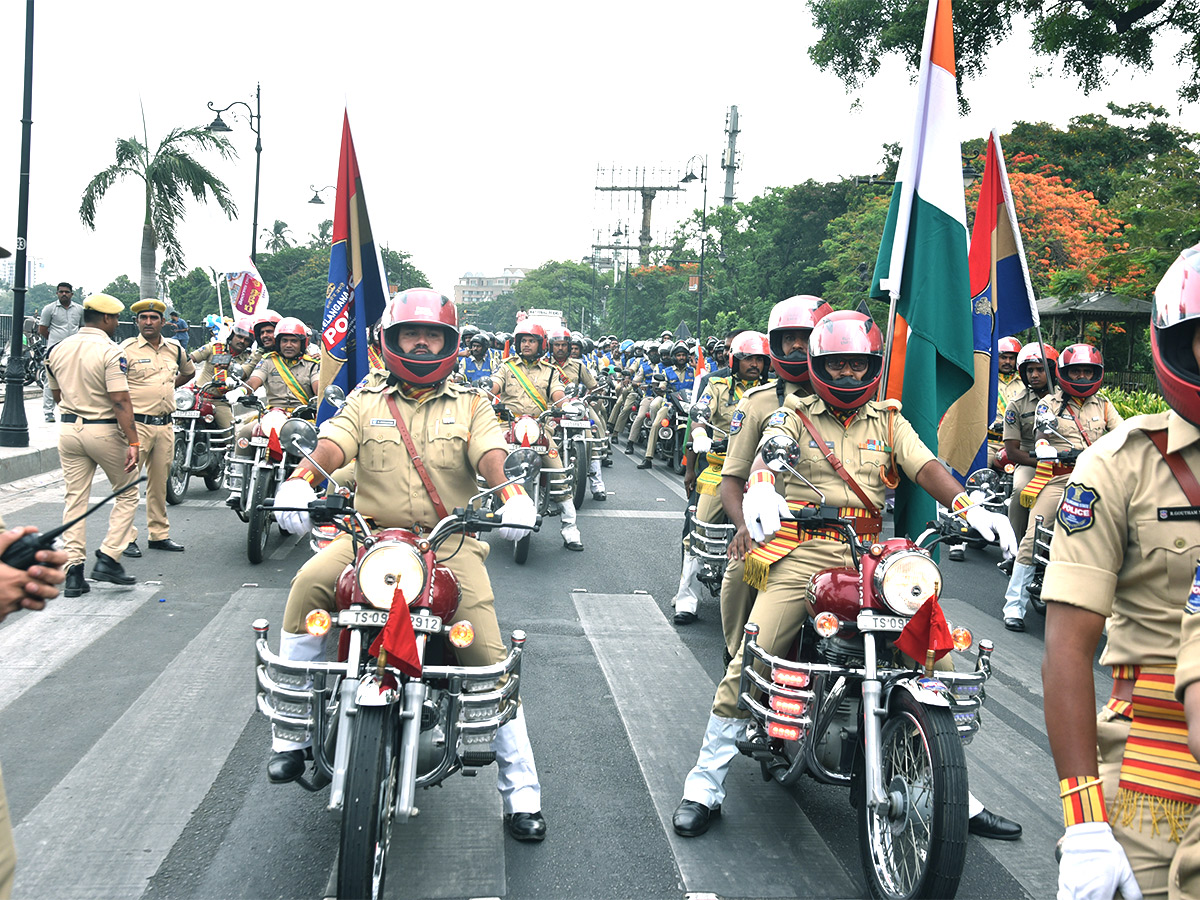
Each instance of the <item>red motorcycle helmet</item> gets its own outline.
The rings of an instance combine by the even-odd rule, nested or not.
[[[1200,318],[1200,244],[1183,251],[1168,270],[1156,288],[1151,330],[1151,346],[1155,370],[1161,390],[1169,406],[1182,417],[1193,424],[1200,426],[1200,369],[1192,349],[1196,325]]]
[[[736,363],[753,356],[762,356],[768,362],[771,358],[769,342],[766,334],[754,331],[744,331],[736,335],[732,342],[730,354],[730,367],[736,376],[741,376]],[[767,367],[763,366],[762,378],[767,376]]]
[[[799,329],[811,332],[819,320],[833,312],[832,307],[821,298],[811,295],[798,295],[783,300],[776,304],[770,313],[767,333],[772,367],[782,380],[797,383],[809,381],[809,358],[811,351],[801,357],[795,354],[786,359],[782,352],[782,331]]]
[[[405,382],[416,385],[432,385],[443,381],[456,365],[459,338],[456,308],[450,299],[429,288],[416,288],[397,293],[386,306],[380,323],[383,331],[382,350],[385,365],[390,373]],[[440,354],[416,357],[403,353],[399,345],[400,326],[404,324],[416,324],[438,328],[445,336]]]
[[[822,317],[812,331],[809,341],[809,350],[811,382],[815,393],[833,407],[843,410],[856,410],[871,399],[877,392],[882,373],[884,342],[882,333],[868,316],[853,310],[839,310]],[[831,378],[821,361],[823,357],[863,354],[868,357],[868,366],[859,383],[852,386],[836,384],[842,379]]]
[[[253,329],[255,323],[253,318],[249,316],[242,316],[235,320],[230,336],[237,335],[253,339],[254,335]]]
[[[1099,389],[1103,381],[1104,364],[1102,354],[1097,348],[1085,343],[1076,343],[1065,348],[1060,355],[1058,362],[1059,383],[1065,395],[1081,399],[1094,395]],[[1090,365],[1092,372],[1091,376],[1086,380],[1071,381],[1064,375],[1069,366]]]
[[[552,348],[553,343],[557,341],[567,342],[568,346],[572,343],[573,335],[569,330],[561,326],[555,326],[546,331],[546,345]],[[520,327],[517,333],[521,333]]]
[[[1035,362],[1048,367],[1048,383],[1051,375],[1057,376],[1057,363],[1059,356],[1058,352],[1051,346],[1046,347],[1045,360],[1040,345],[1036,342],[1032,342],[1024,346],[1018,354],[1017,363],[1018,373],[1024,386],[1029,387],[1029,382],[1026,374],[1028,365]]]
[[[513,334],[513,350],[516,355],[520,355],[520,341],[523,336],[531,336],[537,338],[539,342],[537,353],[538,357],[545,352],[547,345],[547,334],[545,328],[537,323],[525,320],[518,324]],[[567,332],[567,340],[569,340],[569,332]]]
[[[276,326],[283,319],[278,313],[271,311],[267,311],[262,314],[254,321],[253,332],[255,339],[261,341],[260,330],[263,326],[268,325]]]
[[[307,326],[299,319],[294,317],[287,317],[279,320],[276,325],[275,334],[276,338],[283,336],[293,336],[301,338],[303,340],[307,340],[308,334]]]
[[[1009,336],[1001,338],[998,343],[998,353],[1012,353],[1016,354],[1020,352],[1022,348],[1021,342],[1014,337]]]

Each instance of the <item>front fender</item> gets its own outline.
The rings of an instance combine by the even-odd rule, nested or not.
[[[911,695],[915,700],[925,706],[950,708],[950,703],[944,693],[947,689],[944,684],[935,678],[928,679],[924,677],[917,678],[909,677],[904,677],[890,682],[883,687],[883,705],[890,709],[892,695],[897,691],[904,691]]]
[[[356,696],[356,706],[384,706],[399,703],[401,696],[397,687],[385,687],[379,678],[373,675],[364,677],[357,687]]]

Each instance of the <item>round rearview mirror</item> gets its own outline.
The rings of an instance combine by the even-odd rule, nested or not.
[[[518,448],[508,453],[504,465],[504,472],[507,479],[521,478],[528,484],[538,477],[542,465],[540,456],[532,448]]]
[[[308,421],[296,418],[291,418],[282,427],[279,434],[279,439],[282,446],[294,454],[304,456],[311,455],[316,449],[318,437],[316,428]]]
[[[769,438],[763,445],[760,451],[760,455],[763,460],[772,471],[778,472],[789,466],[794,468],[798,462],[799,454],[799,446],[792,438],[782,435],[776,435]]]
[[[322,395],[323,401],[339,409],[340,409],[346,404],[346,396],[344,390],[339,386],[332,384],[326,387]]]

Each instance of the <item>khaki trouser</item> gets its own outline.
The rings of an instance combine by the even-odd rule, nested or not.
[[[16,853],[11,824],[3,783],[2,774],[0,774],[0,900],[9,900],[12,894],[14,874],[16,862]]]
[[[66,495],[63,522],[82,514],[86,510],[96,467],[100,466],[115,490],[135,480],[137,474],[123,472],[128,443],[117,425],[85,425],[77,422],[60,426],[58,446],[66,485]],[[138,500],[138,490],[131,489],[116,497],[109,519],[109,527],[100,551],[116,560],[128,544]],[[87,557],[86,536],[87,523],[85,519],[71,527],[64,536],[68,567],[85,562]]]
[[[234,416],[231,405],[228,401],[222,400],[213,400],[214,419],[217,426],[222,430],[230,428],[233,422]]]
[[[1058,507],[1064,493],[1069,476],[1064,474],[1052,478],[1040,491],[1032,508],[1027,511],[1027,526],[1020,543],[1016,560],[1019,564],[1032,565],[1035,534],[1035,527],[1037,516],[1042,516],[1045,525],[1049,526],[1057,514]],[[1019,494],[1014,490],[1014,502],[1019,503]]]
[[[461,664],[469,666],[489,665],[502,661],[506,655],[494,609],[494,597],[484,563],[490,550],[487,544],[471,538],[465,538],[460,548],[457,537],[446,542],[447,559],[438,561],[456,576],[461,592],[460,604],[454,616],[446,625],[468,619],[474,628],[475,639],[469,648],[455,650],[456,655]],[[304,621],[307,614],[317,608],[335,613],[335,584],[342,571],[354,559],[352,543],[348,535],[341,535],[305,563],[293,578],[283,620],[283,631],[295,634],[306,634]]]
[[[634,388],[630,385],[619,390],[608,420],[609,427],[612,432],[619,435],[627,427],[628,417],[630,413],[628,408]]]
[[[725,639],[727,653],[732,657],[739,654],[743,642],[744,630],[758,592],[743,580],[744,562],[731,560],[727,565],[721,585],[720,602],[723,635]]]
[[[640,402],[637,411],[631,418],[628,436],[630,443],[634,442],[640,430],[642,423],[650,413],[652,405],[660,401],[662,398],[655,396],[653,393],[647,392]],[[649,438],[646,444],[649,445]]]
[[[174,425],[148,425],[140,422],[136,424],[140,441],[139,474],[144,470],[148,476],[146,487],[146,512],[149,540],[156,541],[169,538],[170,527],[166,510],[166,499],[167,485],[174,452]],[[136,541],[139,534],[135,524],[131,527],[129,542]]]
[[[645,459],[653,459],[657,443],[659,423],[662,411],[666,405],[666,397],[660,397],[655,399],[649,408],[650,426],[647,439]],[[674,417],[673,412],[670,418],[673,423]]]
[[[1031,466],[1020,465],[1015,468],[1013,475],[1013,487],[1008,512],[1009,518],[1015,535],[1024,535],[1029,519],[1029,509],[1020,505],[1019,498],[1020,492],[1032,479],[1036,470]]]

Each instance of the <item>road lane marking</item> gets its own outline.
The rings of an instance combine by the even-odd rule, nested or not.
[[[284,532],[284,540],[281,546],[271,553],[270,558],[273,561],[281,560],[287,556],[295,546],[299,543],[301,539],[307,537],[309,533],[293,534],[289,534]]]
[[[283,595],[283,591],[238,591],[61,781],[13,830],[21,861],[16,893],[29,898],[139,897],[218,775],[253,710],[249,690],[252,676],[250,622],[261,612],[267,595]],[[231,703],[229,697],[245,696],[245,703]]]
[[[683,511],[655,510],[597,509],[585,509],[577,511],[577,515],[581,517],[612,518],[670,519],[682,520],[685,515]]]
[[[709,839],[679,838],[670,821],[681,796],[684,777],[694,762],[709,716],[715,686],[649,595],[572,594],[573,602],[604,673],[687,891],[739,897],[853,896],[856,887],[803,812],[781,787],[762,782],[758,766],[740,757],[735,760],[727,781],[729,788],[721,819]],[[767,847],[786,847],[782,855],[763,853]]]

